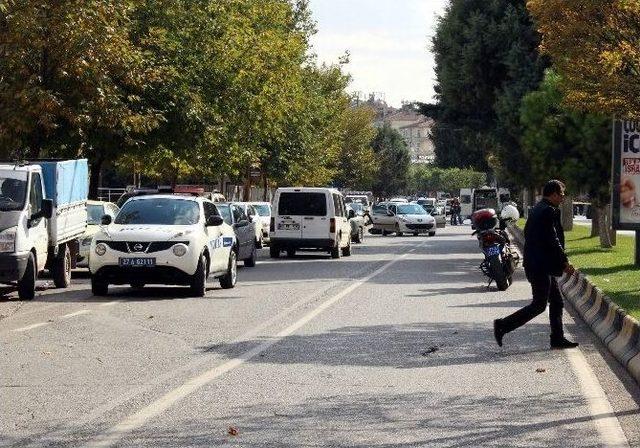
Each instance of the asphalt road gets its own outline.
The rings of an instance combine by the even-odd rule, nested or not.
[[[527,303],[530,293],[522,271],[517,273],[514,285],[506,292],[489,289],[477,268],[481,256],[467,226],[442,230],[435,238],[368,236],[351,257],[333,260],[321,254],[308,254],[291,259],[269,260],[264,250],[256,268],[240,268],[237,288],[225,291],[212,282],[206,298],[191,298],[183,288],[112,288],[109,298],[92,297],[86,273],[77,272],[71,290],[43,289],[34,302],[20,302],[9,292],[0,301],[0,446],[245,447],[479,447],[611,447],[640,446],[639,389],[598,344],[582,324],[565,315],[569,335],[582,343],[580,350],[552,351],[548,349],[548,325],[544,315],[505,338],[503,349],[494,344],[491,322]]]

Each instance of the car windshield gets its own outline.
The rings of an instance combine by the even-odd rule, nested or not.
[[[397,206],[397,214],[405,215],[407,214],[418,215],[422,215],[427,214],[426,210],[421,206],[417,204],[402,204]]]
[[[269,217],[271,214],[271,210],[269,205],[265,204],[253,204],[254,207],[259,215],[263,217]]]
[[[326,196],[324,193],[306,192],[284,192],[280,194],[278,212],[281,215],[316,216],[325,216],[327,212]]]
[[[191,200],[167,198],[150,198],[146,199],[132,200],[126,202],[115,219],[115,224],[134,224],[157,225],[191,225],[196,224],[199,220],[199,206],[197,202]]]
[[[0,211],[5,211],[22,210],[25,203],[27,188],[27,172],[23,171],[8,171],[6,172],[0,173]]]
[[[104,210],[104,206],[97,204],[88,204],[87,207],[87,224],[92,225],[96,225],[101,223],[101,218],[106,214]]]
[[[230,205],[226,204],[216,204],[216,208],[217,208],[220,215],[223,218],[224,222],[228,224],[228,225],[232,225],[232,219]]]
[[[350,204],[350,206],[356,213],[361,212],[362,212],[363,208],[363,204],[354,202]]]

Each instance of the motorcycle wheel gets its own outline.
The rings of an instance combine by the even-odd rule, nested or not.
[[[500,291],[504,291],[508,288],[509,284],[502,265],[499,255],[494,255],[489,258],[490,269],[491,275]]]

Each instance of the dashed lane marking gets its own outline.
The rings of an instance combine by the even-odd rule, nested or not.
[[[23,327],[11,330],[13,332],[23,332],[27,331],[44,326],[48,325],[50,323],[48,322],[39,322],[41,323],[37,323]]]
[[[75,312],[74,312],[61,316],[60,319],[66,319],[77,316],[87,314],[91,312],[90,310],[80,310]]]

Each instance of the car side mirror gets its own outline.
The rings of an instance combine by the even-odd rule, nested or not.
[[[206,221],[206,226],[209,227],[214,227],[222,225],[224,221],[222,217],[218,215],[211,215]]]
[[[113,221],[113,219],[111,215],[106,214],[102,216],[101,221],[101,225],[106,225],[104,226],[110,225]]]
[[[350,219],[355,218],[356,214],[354,210],[350,209],[348,212],[348,218]]]
[[[41,210],[40,212],[41,216],[47,219],[51,218],[53,214],[53,200],[49,199],[43,199],[41,203]]]

